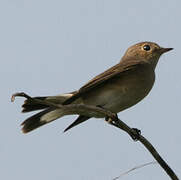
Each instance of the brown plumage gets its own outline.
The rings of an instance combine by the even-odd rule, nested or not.
[[[106,71],[97,76],[90,81],[77,91],[72,93],[65,94],[57,96],[41,97],[30,98],[26,100],[22,107],[23,107],[23,112],[28,112],[36,110],[46,109],[42,111],[29,118],[22,123],[23,128],[22,129],[24,133],[29,132],[41,126],[59,118],[64,116],[64,112],[60,109],[55,108],[51,108],[46,105],[40,104],[33,100],[38,99],[44,101],[56,103],[65,105],[73,103],[77,104],[81,103],[91,105],[99,106],[109,110],[115,113],[122,111],[136,104],[144,98],[151,90],[155,80],[155,68],[160,57],[164,53],[168,51],[172,50],[172,48],[163,48],[155,43],[151,42],[142,42],[137,44],[130,47],[126,52],[119,63]],[[79,116],[65,131],[85,121],[92,117],[86,116]],[[96,118],[102,118],[101,116]]]

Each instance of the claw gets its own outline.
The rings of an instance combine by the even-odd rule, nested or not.
[[[105,121],[109,124],[115,124],[115,122],[112,118],[108,117],[105,117]],[[118,118],[118,115],[116,114],[114,114],[115,118]]]
[[[105,120],[108,124],[112,124],[113,122],[113,121],[110,117],[106,117]]]

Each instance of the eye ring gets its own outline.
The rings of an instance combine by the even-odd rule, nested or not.
[[[151,49],[149,45],[147,45],[147,44],[143,46],[143,50],[148,51]]]

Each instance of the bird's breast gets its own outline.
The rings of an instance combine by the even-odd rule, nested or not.
[[[143,73],[138,72],[138,73],[127,74],[127,75],[115,78],[107,82],[100,86],[100,87],[96,88],[88,93],[83,97],[83,103],[93,105],[98,105],[108,109],[113,112],[117,113],[132,106],[136,104],[140,101],[149,93],[152,88],[153,84],[154,84],[155,76],[154,72],[141,72]]]

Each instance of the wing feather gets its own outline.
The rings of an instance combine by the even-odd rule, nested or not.
[[[144,62],[135,61],[125,62],[124,61],[117,64],[109,69],[100,74],[91,80],[79,89],[73,96],[68,99],[63,103],[64,105],[69,104],[76,100],[77,98],[81,97],[81,95],[95,88],[100,85],[101,85],[107,81],[118,76],[120,76],[124,74],[126,72],[134,69],[141,66],[142,65],[146,63]]]

